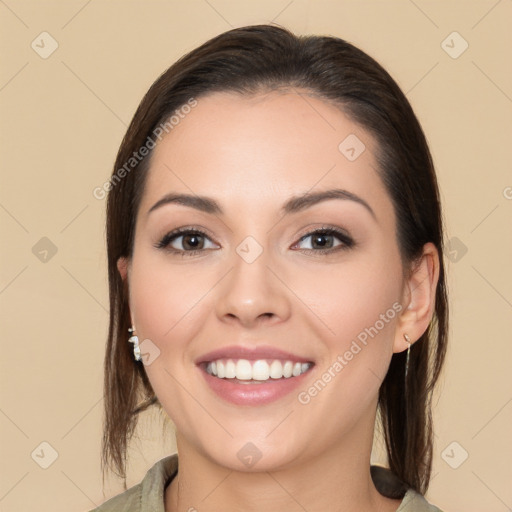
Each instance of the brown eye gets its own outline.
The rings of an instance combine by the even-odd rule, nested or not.
[[[186,250],[191,250],[202,249],[204,246],[204,239],[201,235],[193,234],[189,234],[187,235],[183,235],[177,238],[175,241],[182,239],[181,243],[182,247]]]
[[[302,237],[297,245],[299,249],[317,252],[330,252],[331,250],[346,249],[352,247],[354,244],[353,240],[343,232],[332,229],[324,230],[317,230]]]
[[[156,247],[160,249],[165,249],[177,253],[192,253],[208,249],[218,248],[218,246],[212,242],[206,234],[200,231],[187,229],[189,230],[182,230],[174,231],[165,235],[160,242],[156,243]]]

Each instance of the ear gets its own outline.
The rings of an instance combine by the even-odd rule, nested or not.
[[[129,265],[128,258],[124,257],[120,257],[117,261],[117,267],[123,281],[126,281],[128,274],[128,269]]]
[[[412,344],[424,334],[434,314],[436,290],[439,277],[439,253],[434,244],[430,242],[424,245],[422,256],[414,263],[404,287],[402,302],[403,308],[398,319],[393,352],[401,352],[407,349],[408,345],[404,338],[404,333],[409,336]]]

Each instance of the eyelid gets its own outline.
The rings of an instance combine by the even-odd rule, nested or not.
[[[161,237],[154,245],[158,249],[168,250],[177,253],[187,253],[191,254],[199,252],[203,252],[206,250],[202,249],[187,251],[171,248],[169,248],[170,243],[181,236],[188,234],[196,234],[208,239],[215,245],[220,246],[209,233],[207,229],[201,226],[196,226],[191,225],[187,226],[184,226],[171,230]]]
[[[338,226],[329,224],[317,224],[313,225],[309,225],[302,229],[301,232],[302,234],[298,235],[299,239],[301,239],[306,236],[320,232],[324,232],[331,231],[335,233],[338,233],[348,238],[352,238],[351,237],[348,231]]]
[[[298,241],[293,244],[292,248],[300,244],[303,240],[316,234],[325,234],[328,236],[334,236],[341,242],[340,244],[331,248],[313,250],[315,249],[296,249],[299,251],[306,251],[315,253],[332,252],[342,249],[349,249],[356,245],[355,241],[351,235],[344,229],[330,225],[321,225],[323,226],[313,228],[311,225],[304,234],[300,236]]]
[[[340,244],[330,248],[322,249],[295,249],[298,251],[312,253],[329,253],[344,249],[349,249],[356,245],[354,240],[350,234],[345,230],[336,226],[328,225],[322,225],[317,227],[309,226],[303,230],[303,234],[299,235],[298,239],[291,247],[292,249],[301,243],[303,240],[316,234],[324,234],[328,236],[333,236],[339,240]],[[194,250],[182,250],[169,247],[171,243],[180,237],[189,234],[196,234],[205,238],[215,245],[220,246],[209,233],[207,229],[201,226],[196,226],[191,225],[180,227],[170,231],[163,236],[154,246],[158,249],[167,250],[170,252],[184,256],[196,254],[214,250],[210,248],[205,248]]]

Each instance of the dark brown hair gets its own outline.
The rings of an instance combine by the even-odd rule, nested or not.
[[[123,174],[119,171],[154,135],[155,129],[192,98],[196,100],[207,94],[220,91],[250,95],[283,87],[304,90],[337,104],[345,114],[371,134],[377,142],[378,171],[392,200],[397,220],[397,239],[404,269],[409,269],[421,254],[425,243],[433,242],[440,254],[440,271],[436,294],[434,317],[425,333],[411,348],[409,370],[405,387],[405,352],[394,354],[379,393],[380,424],[386,445],[390,470],[408,486],[423,494],[428,487],[431,471],[433,439],[431,411],[431,396],[442,367],[447,345],[448,309],[443,259],[443,228],[439,192],[432,160],[423,132],[406,98],[390,75],[371,57],[342,39],[322,36],[297,36],[278,26],[261,25],[234,29],[215,37],[183,57],[160,76],[145,95],[132,120],[118,152],[111,181],[107,209],[107,235],[110,302],[110,322],[105,361],[103,468],[109,467],[126,480],[126,451],[140,412],[158,402],[141,363],[134,361],[132,347],[127,341],[130,320],[127,285],[121,278],[116,265],[119,257],[130,257],[133,248],[135,220],[152,152]]]

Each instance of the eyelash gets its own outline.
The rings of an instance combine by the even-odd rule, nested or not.
[[[314,253],[327,254],[336,252],[342,250],[349,250],[355,246],[354,240],[344,232],[336,228],[329,226],[325,226],[302,235],[296,245],[308,238],[315,235],[332,236],[336,237],[342,244],[326,249],[298,249],[298,252],[305,253]],[[186,235],[197,235],[209,239],[208,234],[199,229],[188,227],[183,227],[172,231],[165,235],[155,246],[158,249],[166,250],[182,257],[187,257],[196,255],[209,249],[181,250],[168,247],[172,242],[181,236]]]

